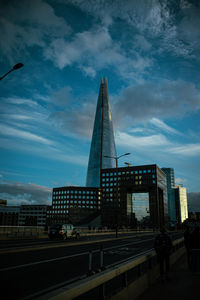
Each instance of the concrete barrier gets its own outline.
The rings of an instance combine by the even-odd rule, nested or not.
[[[141,294],[154,282],[159,278],[159,266],[157,262],[157,257],[155,251],[150,251],[146,254],[115,266],[102,272],[61,288],[36,299],[67,300],[75,299],[77,300],[88,299],[86,300],[95,299],[126,300],[130,299],[134,300]],[[174,264],[183,254],[185,250],[184,247],[184,240],[182,238],[173,242],[173,246],[171,258],[171,264]]]

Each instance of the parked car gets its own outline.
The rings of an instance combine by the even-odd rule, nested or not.
[[[80,235],[77,229],[71,224],[52,224],[51,226],[50,224],[48,231],[48,235],[50,239],[60,239],[67,240],[65,239],[70,238],[75,237],[76,239],[79,238]]]

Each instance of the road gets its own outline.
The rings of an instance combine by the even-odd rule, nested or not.
[[[88,269],[89,251],[92,251],[92,269],[97,272],[100,267],[100,247],[103,246],[104,260],[104,266],[108,268],[113,265],[146,252],[153,248],[153,243],[155,235],[144,234],[132,235],[122,235],[116,239],[112,236],[107,235],[105,236],[83,237],[79,240],[59,241],[51,241],[47,240],[39,241],[11,241],[6,243],[0,243],[0,259],[1,293],[5,293],[7,299],[34,299],[38,295],[79,279],[87,275]],[[183,234],[177,233],[171,233],[172,240],[178,238]]]

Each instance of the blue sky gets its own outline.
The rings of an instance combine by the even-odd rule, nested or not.
[[[174,167],[176,182],[184,185],[189,193],[191,208],[200,210],[200,189],[199,180],[200,158],[200,124],[199,120],[200,110],[200,1],[148,0],[123,1],[39,0],[1,1],[0,8],[1,17],[0,22],[0,77],[20,61],[24,67],[11,73],[0,82],[0,155],[1,159],[0,172],[0,198],[7,199],[9,205],[23,204],[51,203],[51,191],[53,187],[67,185],[85,185],[86,176],[91,137],[101,75],[107,78],[118,155],[129,152],[131,156],[120,160],[120,166],[125,166],[123,162],[129,162],[133,165],[148,164],[156,164],[161,167]]]

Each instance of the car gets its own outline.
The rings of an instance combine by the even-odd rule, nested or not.
[[[75,237],[76,239],[79,238],[80,235],[77,229],[71,224],[52,224],[51,226],[50,224],[48,231],[48,235],[50,239],[60,239],[67,240],[65,239],[70,238]]]

